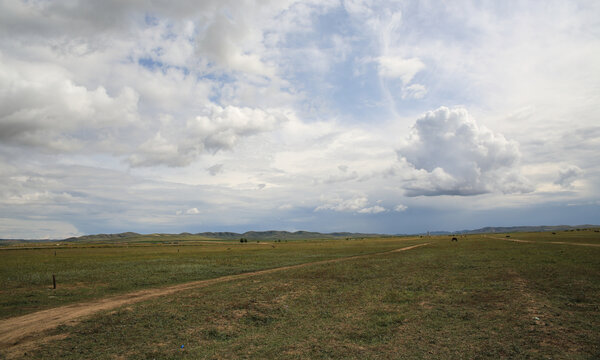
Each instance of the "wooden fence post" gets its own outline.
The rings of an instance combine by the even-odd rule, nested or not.
[[[56,281],[54,273],[52,276],[53,282],[53,289],[56,289]]]

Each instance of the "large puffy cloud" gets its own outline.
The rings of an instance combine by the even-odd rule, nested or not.
[[[153,137],[140,145],[137,152],[128,158],[128,162],[135,167],[144,166],[165,165],[173,167],[189,165],[198,155],[206,151],[213,153],[223,150],[231,150],[243,138],[273,130],[280,122],[285,121],[285,116],[275,111],[269,112],[260,109],[244,108],[232,106],[222,107],[213,104],[205,110],[206,114],[189,120],[182,131],[174,131],[169,140],[159,132]]]
[[[528,187],[518,171],[520,153],[516,143],[508,140],[501,134],[497,134],[486,128],[478,125],[465,109],[461,108],[450,109],[445,106],[429,112],[417,119],[407,140],[398,151],[399,157],[415,169],[414,178],[408,181],[405,187],[407,196],[464,195],[474,195],[497,191],[509,193],[529,191]]]
[[[130,87],[123,87],[118,94],[110,95],[102,85],[92,90],[74,83],[67,72],[59,67],[46,64],[34,64],[17,61],[6,61],[0,55],[0,111],[0,140],[5,143],[32,146],[55,150],[65,151],[80,150],[89,145],[88,141],[94,141],[99,144],[115,136],[119,129],[125,128],[138,121],[138,94]]]

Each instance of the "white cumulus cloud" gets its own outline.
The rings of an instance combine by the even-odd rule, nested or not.
[[[405,187],[407,196],[464,195],[474,195],[497,191],[509,193],[516,192],[525,192],[529,190],[525,180],[519,174],[518,164],[521,155],[516,142],[507,140],[502,134],[498,134],[476,123],[466,110],[462,108],[450,109],[446,107],[441,107],[436,110],[428,112],[417,119],[405,144],[398,149],[398,156],[415,169],[414,178],[408,181]]]

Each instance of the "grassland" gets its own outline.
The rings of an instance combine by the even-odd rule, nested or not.
[[[20,246],[0,249],[0,319],[10,317],[61,305],[151,287],[175,284],[195,280],[201,280],[271,268],[373,252],[387,251],[398,247],[398,240],[381,239],[373,240],[346,240],[271,242],[250,242],[242,244],[237,241],[206,241],[172,238],[154,238],[141,238],[131,243],[104,243],[100,242],[82,243],[37,244],[33,248]],[[407,238],[399,241],[408,245],[415,243],[414,239]],[[57,290],[52,289],[52,274],[57,280]]]
[[[163,246],[62,249],[54,257],[52,249],[2,251],[2,280],[5,287],[2,293],[2,316],[8,317],[45,308],[138,289],[359,254],[372,254],[427,241],[431,245],[400,253],[392,253],[286,270],[243,280],[220,283],[199,289],[194,289],[101,313],[73,325],[64,325],[42,334],[55,340],[37,348],[12,349],[8,356],[26,358],[108,359],[121,358],[290,358],[367,358],[448,359],[548,358],[589,359],[600,358],[600,247],[559,244],[555,242],[600,244],[598,233],[590,231],[520,234],[460,237],[458,242],[451,242],[448,236],[431,238],[307,241],[259,244],[195,244],[191,246]],[[57,290],[50,290],[49,276],[56,272],[60,283]],[[532,241],[527,243],[504,241],[508,239]]]

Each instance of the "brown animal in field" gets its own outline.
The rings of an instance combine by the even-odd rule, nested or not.
[[[454,241],[452,242],[456,241],[457,243],[458,239],[456,237],[452,237],[451,241]]]

